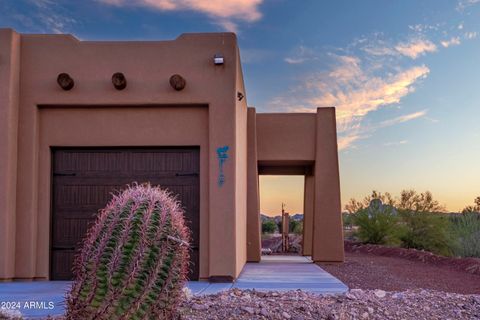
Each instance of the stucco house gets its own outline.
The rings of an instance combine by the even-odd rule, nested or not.
[[[99,208],[104,207],[113,191],[133,182],[159,184],[177,194],[185,207],[188,223],[193,235],[191,279],[210,279],[216,281],[233,281],[247,261],[261,261],[258,176],[262,174],[297,174],[305,176],[304,255],[312,255],[312,260],[338,262],[344,260],[335,115],[335,108],[318,108],[316,113],[260,113],[248,106],[236,36],[232,33],[184,34],[171,41],[149,41],[121,42],[80,41],[70,35],[42,35],[20,34],[10,29],[0,29],[0,279],[68,279],[75,250]]]

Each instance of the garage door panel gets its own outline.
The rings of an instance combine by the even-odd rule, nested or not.
[[[54,228],[52,238],[54,245],[52,249],[68,248],[73,249],[79,247],[80,241],[82,241],[88,229],[94,222],[95,218],[70,218],[57,217],[56,222],[56,228]]]
[[[54,171],[71,171],[84,172],[86,173],[99,171],[105,173],[121,172],[126,170],[128,167],[129,158],[124,156],[122,152],[93,152],[63,151],[59,151],[56,155],[57,158],[54,167]]]
[[[52,270],[55,270],[55,280],[72,280],[72,275],[71,268],[73,264],[76,251],[71,249],[69,250],[56,250],[52,251],[52,267],[51,265]]]
[[[185,222],[192,232],[192,259],[193,267],[190,274],[191,279],[198,279],[199,215],[199,153],[197,148],[181,149],[174,148],[136,149],[126,149],[103,150],[93,149],[78,149],[54,150],[53,155],[54,162],[53,167],[53,207],[51,279],[65,279],[65,266],[71,259],[71,254],[66,249],[77,250],[88,228],[94,221],[99,210],[105,207],[112,197],[112,193],[116,193],[135,182],[140,183],[149,182],[153,185],[159,185],[163,188],[171,191],[181,202],[185,210]]]

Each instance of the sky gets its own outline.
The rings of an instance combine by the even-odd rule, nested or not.
[[[237,33],[241,54],[248,104],[257,108],[257,112],[314,112],[317,107],[336,106],[342,203],[351,198],[362,198],[373,190],[387,191],[397,196],[402,189],[429,190],[448,210],[457,211],[470,204],[480,192],[480,0],[343,0],[327,1],[305,0],[87,0],[83,1],[49,0],[0,0],[0,27],[12,27],[22,33],[70,33],[82,40],[162,40],[173,39],[186,32],[214,32],[231,31]],[[280,206],[282,192],[291,204],[290,212],[302,212],[303,183],[299,177],[262,177],[262,210]]]

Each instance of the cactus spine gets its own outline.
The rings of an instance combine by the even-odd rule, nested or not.
[[[116,195],[100,213],[95,224],[87,233],[82,250],[76,257],[74,265],[75,280],[70,291],[67,295],[67,319],[172,319],[180,299],[188,270],[190,233],[184,223],[183,212],[179,202],[168,192],[145,184],[128,187],[123,193]]]

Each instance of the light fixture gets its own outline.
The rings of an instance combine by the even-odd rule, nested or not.
[[[241,92],[237,92],[237,95],[238,101],[243,101],[241,100],[245,97],[244,96]]]
[[[217,65],[223,65],[224,63],[224,59],[223,55],[219,54],[215,54],[214,57],[214,64]]]

